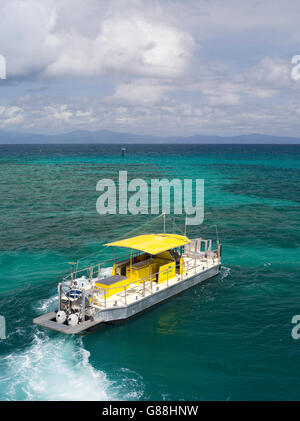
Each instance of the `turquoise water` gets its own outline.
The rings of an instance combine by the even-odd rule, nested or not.
[[[57,400],[61,399],[98,400],[114,399],[169,400],[237,400],[266,399],[271,400],[300,399],[300,342],[291,339],[292,316],[300,313],[299,260],[300,243],[299,188],[300,174],[300,146],[271,146],[191,145],[163,146],[159,145],[127,146],[126,158],[120,157],[120,146],[104,145],[81,145],[21,146],[0,146],[1,237],[0,242],[0,313],[7,318],[7,339],[0,342],[0,400]],[[69,269],[68,262],[84,257],[80,262],[82,266],[112,257],[110,249],[101,249],[102,244],[123,234],[152,217],[143,216],[99,216],[95,206],[99,194],[95,188],[98,180],[105,177],[117,180],[119,170],[128,170],[128,178],[203,178],[205,182],[205,219],[201,226],[188,228],[188,236],[216,237],[213,224],[217,224],[223,247],[223,266],[220,274],[209,282],[188,291],[125,324],[108,327],[84,337],[67,337],[32,326],[32,318],[55,308],[56,284]],[[177,226],[183,230],[183,217],[177,216],[175,220]]]

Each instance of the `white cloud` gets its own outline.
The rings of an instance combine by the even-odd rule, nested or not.
[[[7,85],[1,92],[0,127],[5,127],[48,132],[66,131],[79,128],[129,130],[141,133],[184,134],[201,133],[271,132],[300,130],[299,115],[300,82],[293,81],[290,76],[292,55],[299,54],[300,28],[297,21],[300,10],[300,2],[291,0],[287,8],[285,1],[263,2],[252,0],[245,2],[213,0],[202,2],[191,0],[85,0],[0,0],[0,51],[7,59]],[[41,95],[38,89],[41,83],[49,89]],[[11,85],[13,94],[8,94],[10,78],[15,85]],[[27,91],[29,82],[31,90]]]
[[[98,130],[103,129],[144,134],[165,135],[191,135],[198,133],[226,135],[258,132],[276,135],[280,134],[293,135],[294,130],[299,126],[299,104],[291,102],[280,104],[271,108],[261,103],[247,103],[232,107],[221,104],[209,104],[204,96],[196,105],[181,101],[180,102],[166,98],[162,103],[146,104],[128,103],[125,107],[108,100],[104,105],[102,100],[87,98],[52,98],[40,95],[22,97],[21,101],[8,107],[0,106],[0,127],[12,130],[24,130],[39,133],[61,133],[78,129]]]
[[[129,83],[123,83],[116,86],[114,95],[106,100],[111,101],[115,103],[125,103],[140,105],[152,105],[157,103],[161,103],[164,98],[164,94],[171,88],[166,85],[158,84],[152,80],[136,80]]]
[[[8,128],[11,126],[13,127],[23,123],[24,122],[24,118],[23,111],[20,107],[16,106],[0,106],[0,127],[3,128]]]
[[[0,4],[0,52],[6,57],[7,63],[7,74],[8,78],[15,75],[25,75],[32,72],[39,71],[47,66],[55,57],[58,41],[56,37],[52,32],[55,26],[56,16],[54,2],[50,0],[41,1],[33,0],[10,0],[9,2],[2,0]]]
[[[83,6],[76,0],[77,12],[74,12],[74,4],[67,1],[62,3],[55,0],[10,0],[9,2],[2,0],[0,4],[0,53],[6,56],[8,64],[8,76],[17,75],[21,76],[33,72],[44,72],[48,75],[54,76],[65,75],[100,75],[109,71],[133,73],[144,76],[173,77],[181,74],[186,68],[195,45],[193,38],[190,34],[162,22],[151,21],[137,11],[129,17],[115,16],[120,13],[107,13],[111,9],[103,2],[98,2],[91,1]],[[87,9],[96,13],[93,19],[94,32],[89,34],[86,28],[87,22],[82,19],[88,17]],[[85,13],[80,20],[80,14],[83,9]],[[99,30],[95,31],[95,18]],[[68,14],[74,19],[67,18]]]
[[[290,86],[294,83],[291,77],[291,65],[289,60],[285,59],[285,60],[278,57],[266,57],[261,60],[258,66],[254,67],[248,71],[246,77],[255,82],[266,85],[270,85],[274,87]]]
[[[68,109],[68,105],[67,104],[63,104],[56,108],[57,107],[49,106],[45,106],[44,109],[46,112],[46,113],[50,113],[50,115],[48,114],[48,116],[54,119],[59,120],[66,122],[70,121],[71,117],[73,116],[73,112]]]
[[[61,47],[55,62],[47,67],[46,72],[51,75],[73,74],[90,75],[98,75],[110,70],[117,72],[127,72],[141,75],[171,77],[179,75],[187,66],[194,44],[191,36],[174,28],[153,23],[137,17],[129,19],[114,18],[104,20],[101,25],[99,33],[95,39],[89,39],[74,31],[66,34],[60,32],[59,36]]]

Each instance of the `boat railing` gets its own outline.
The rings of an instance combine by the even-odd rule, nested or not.
[[[158,279],[159,274],[166,274],[166,283],[169,287],[169,280],[175,278],[169,278],[169,267],[161,271],[151,274],[146,277],[137,280],[131,281],[124,285],[120,286],[105,287],[105,288],[94,285],[92,287],[92,297],[90,300],[92,305],[98,307],[96,303],[100,298],[101,302],[101,306],[107,307],[107,300],[112,295],[116,295],[116,299],[112,306],[118,306],[117,302],[120,301],[124,304],[127,305],[128,292],[136,293],[136,301],[139,295],[143,299],[146,295],[146,293],[152,294],[159,291],[161,285],[152,279],[154,278]],[[197,269],[201,267],[201,271],[208,269],[208,258],[199,253],[198,257],[188,260],[184,262],[184,271],[182,271],[180,263],[175,265],[175,272],[178,268],[180,273],[176,272],[175,277],[177,281],[182,280],[185,275],[191,275],[193,270],[196,275],[197,273]],[[211,251],[210,257],[215,265],[215,262],[220,263],[220,259],[217,250]],[[112,290],[118,291],[118,292],[111,294]],[[142,290],[138,285],[143,284]],[[199,258],[201,259],[199,263]]]
[[[83,276],[86,275],[88,279],[92,280],[96,272],[97,278],[100,279],[101,273],[101,269],[106,269],[110,267],[109,264],[113,265],[111,264],[117,263],[117,259],[109,259],[96,264],[80,269],[74,268],[76,269],[66,275],[62,278],[62,282],[72,281],[78,278],[78,274]],[[124,255],[122,258],[125,257]]]

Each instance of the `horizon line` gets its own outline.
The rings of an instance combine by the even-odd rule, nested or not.
[[[288,138],[300,141],[300,137],[295,135],[277,135],[261,133],[253,132],[249,133],[228,135],[228,134],[220,135],[222,134],[209,134],[197,133],[186,135],[177,135],[175,134],[171,135],[149,134],[143,134],[131,132],[121,131],[117,131],[109,129],[98,129],[94,130],[86,129],[74,129],[69,131],[65,131],[60,133],[49,133],[18,131],[2,129],[0,127],[0,136],[2,132],[3,133],[18,135],[24,135],[28,136],[32,135],[37,136],[44,136],[55,137],[69,135],[73,133],[86,132],[92,134],[99,132],[107,132],[117,134],[121,134],[137,136],[141,136],[166,139],[171,138],[178,138],[187,139],[198,136],[205,137],[218,137],[223,139],[230,138],[246,137],[255,136],[269,137],[280,138]]]

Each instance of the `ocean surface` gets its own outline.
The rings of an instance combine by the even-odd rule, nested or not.
[[[300,312],[300,279],[299,274],[300,240],[300,146],[230,145],[129,145],[124,159],[120,152],[121,145],[0,145],[0,314],[5,316],[7,324],[7,339],[0,341],[0,400],[298,400],[300,396],[300,342],[291,338],[292,317]],[[218,276],[203,284],[185,292],[128,323],[106,327],[90,335],[71,337],[39,328],[31,323],[33,318],[56,307],[56,285],[70,269],[68,262],[80,259],[80,268],[113,256],[111,249],[101,247],[105,242],[121,237],[140,224],[150,221],[154,216],[110,215],[101,217],[96,211],[96,182],[103,178],[118,179],[118,170],[127,170],[129,178],[205,179],[205,217],[202,225],[188,227],[186,235],[214,238],[216,224],[223,247],[222,271]],[[174,220],[170,216],[169,229],[184,229],[184,218],[178,214]],[[163,229],[156,222],[155,231]]]

